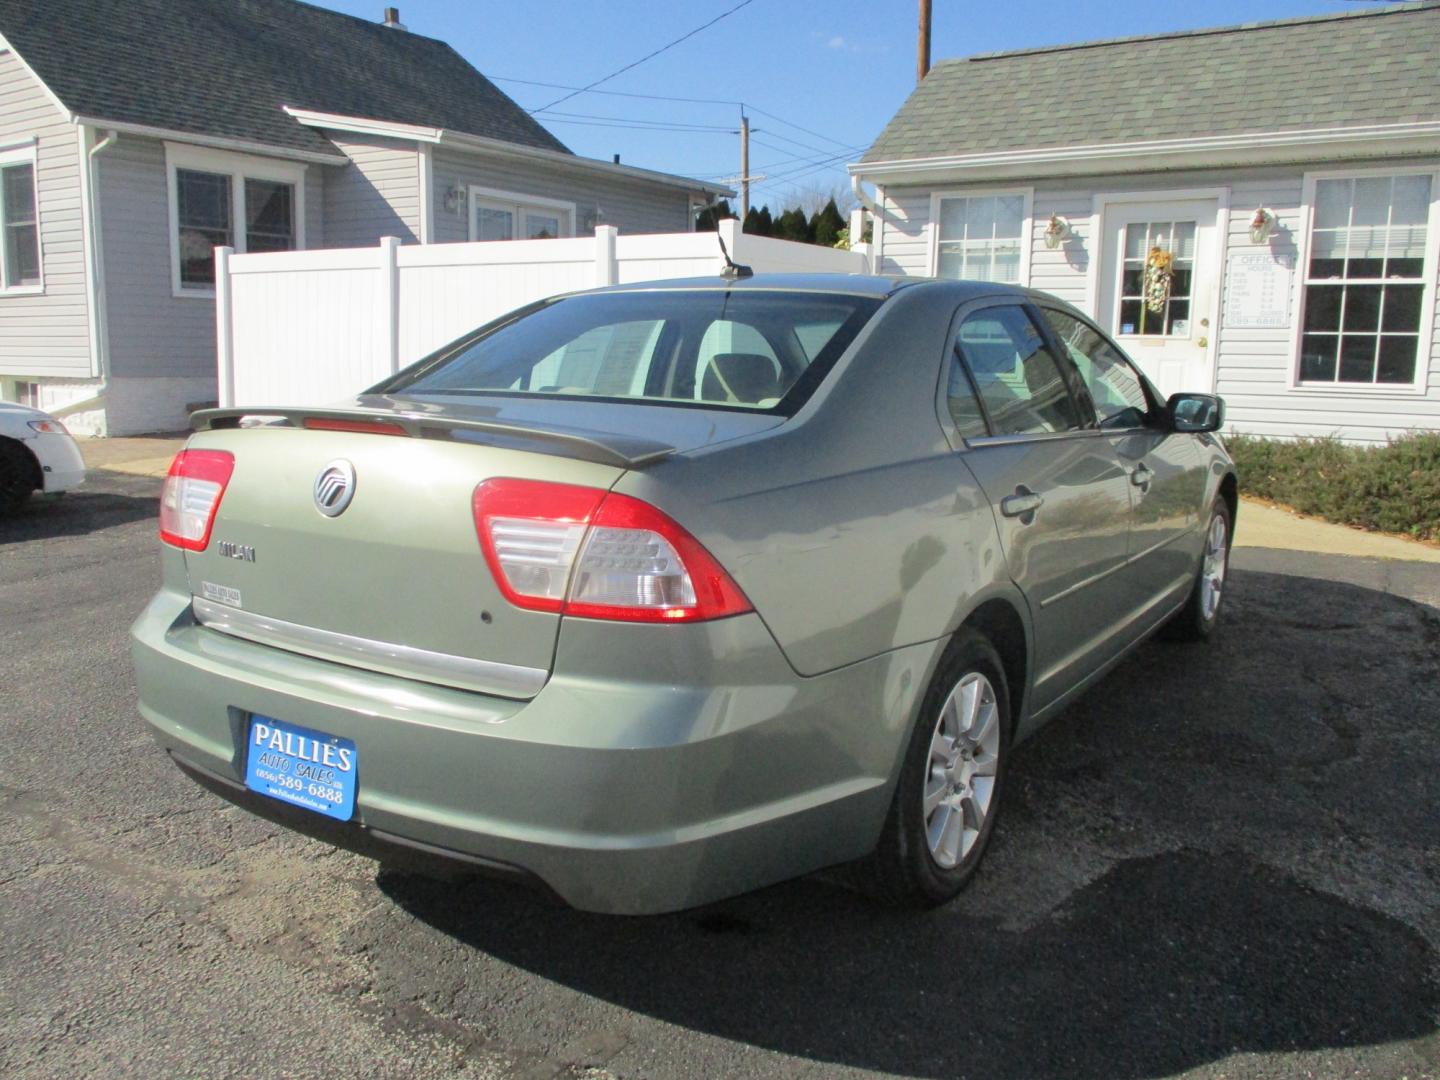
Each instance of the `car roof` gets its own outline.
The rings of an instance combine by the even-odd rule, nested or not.
[[[1031,296],[1031,291],[1018,286],[989,282],[913,277],[828,273],[758,273],[748,277],[730,279],[714,276],[668,279],[609,286],[588,292],[685,291],[744,290],[805,292],[869,296],[883,299],[903,289],[922,288],[941,288],[954,292],[957,303],[977,297],[998,295]]]

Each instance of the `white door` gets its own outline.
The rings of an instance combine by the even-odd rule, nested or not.
[[[1119,342],[1165,397],[1180,391],[1211,392],[1214,386],[1212,359],[1214,351],[1213,306],[1219,281],[1217,219],[1217,198],[1170,201],[1112,202],[1105,206],[1103,245],[1100,262],[1097,319]]]

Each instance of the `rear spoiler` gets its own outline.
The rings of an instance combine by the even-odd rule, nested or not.
[[[204,409],[191,414],[190,423],[196,431],[239,428],[243,419],[252,418],[260,425],[281,420],[287,426],[304,428],[307,420],[345,423],[368,424],[398,429],[387,434],[506,446],[628,469],[640,468],[676,452],[672,445],[622,435],[544,426],[531,426],[487,419],[460,418],[453,415],[357,407],[258,407]]]

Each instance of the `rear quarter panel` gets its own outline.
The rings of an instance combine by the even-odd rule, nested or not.
[[[893,295],[800,413],[774,432],[671,458],[623,477],[616,489],[656,503],[692,531],[735,577],[799,674],[816,675],[899,647],[939,639],[954,630],[972,608],[996,593],[1012,594],[991,511],[960,456],[949,447],[934,410],[949,320],[959,301],[947,287],[919,286]]]

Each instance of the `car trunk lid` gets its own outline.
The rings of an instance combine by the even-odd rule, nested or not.
[[[435,415],[398,419],[400,434],[378,434],[373,410],[263,410],[290,421],[280,426],[225,427],[239,412],[214,410],[196,417],[202,428],[189,448],[224,450],[234,455],[234,468],[215,516],[210,542],[204,550],[185,552],[196,617],[216,630],[320,658],[436,683],[515,697],[533,696],[550,673],[560,615],[516,608],[505,599],[486,565],[475,526],[471,499],[478,483],[494,477],[546,480],[609,489],[631,463],[670,451],[664,445],[579,432],[467,423]],[[351,478],[348,504],[328,515],[319,504],[333,493],[333,482],[317,494],[317,480],[334,465]],[[362,430],[309,430],[302,425],[313,416]]]

